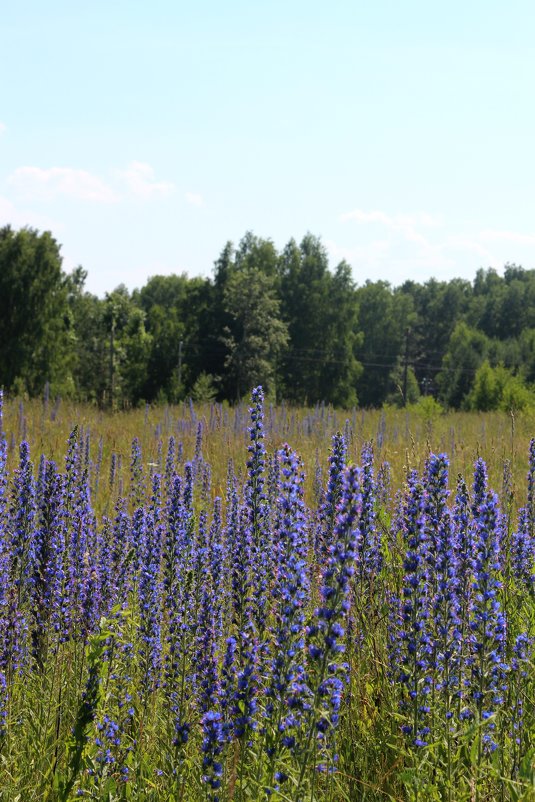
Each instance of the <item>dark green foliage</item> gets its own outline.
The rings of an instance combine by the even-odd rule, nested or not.
[[[209,327],[210,310],[213,304],[213,288],[208,280],[197,278],[191,279],[183,275],[157,276],[150,278],[145,286],[133,296],[146,314],[145,325],[151,339],[143,393],[143,397],[148,401],[163,397],[172,402],[185,397],[201,373],[209,368],[210,352],[207,341],[210,336]]]
[[[41,234],[29,227],[16,232],[8,226],[0,229],[0,384],[8,390],[27,391],[31,396],[40,393],[48,380],[58,392],[69,391],[71,382],[70,372],[73,342],[72,319],[67,301],[67,286],[66,277],[61,268],[60,247],[48,231]]]
[[[265,387],[268,394],[274,394],[277,362],[279,356],[287,344],[288,336],[286,325],[279,318],[279,301],[275,294],[273,278],[252,265],[239,266],[230,277],[226,285],[224,294],[225,310],[231,318],[232,327],[223,331],[223,341],[228,350],[225,365],[228,377],[235,386],[234,397],[239,399],[248,392],[249,388],[261,384]]]
[[[407,328],[413,326],[416,318],[413,308],[413,298],[408,294],[394,292],[388,283],[382,281],[372,282],[368,281],[356,290],[359,309],[359,326],[363,334],[363,343],[359,350],[364,368],[358,382],[358,394],[361,405],[367,407],[377,407],[382,405],[390,393],[398,394],[398,386],[400,382],[400,361],[404,347],[405,332]]]
[[[317,237],[307,234],[298,247],[293,239],[285,248],[280,259],[280,287],[283,319],[287,322],[290,339],[288,350],[282,362],[283,396],[298,403],[316,403],[322,401],[349,406],[357,403],[356,384],[361,371],[356,352],[361,340],[358,327],[358,305],[349,266],[345,263],[338,265],[334,274],[330,272],[326,250]]]
[[[327,251],[319,239],[308,232],[299,243],[292,239],[279,253],[272,241],[247,232],[236,247],[228,241],[215,263],[213,278],[191,278],[186,275],[152,276],[142,288],[132,293],[121,285],[101,299],[85,291],[86,270],[78,266],[69,276],[63,272],[59,246],[50,233],[26,229],[15,232],[8,226],[0,230],[0,385],[11,394],[40,395],[47,384],[52,393],[115,408],[128,407],[147,402],[173,403],[191,397],[235,401],[260,382],[274,398],[300,404],[328,403],[341,407],[379,407],[386,403],[402,404],[406,376],[408,404],[423,396],[432,396],[446,408],[494,409],[531,407],[531,386],[535,381],[535,271],[506,263],[502,277],[495,269],[479,270],[473,282],[460,279],[420,283],[410,280],[395,288],[380,280],[356,286],[347,262],[330,267]],[[494,382],[494,401],[488,384]]]
[[[268,393],[275,394],[279,357],[286,346],[288,338],[287,327],[281,319],[277,272],[278,256],[273,243],[247,232],[235,252],[231,243],[227,244],[215,266],[215,292],[212,324],[208,330],[213,352],[220,358],[211,370],[221,377],[221,390],[224,397],[235,400],[248,393],[252,386],[261,383]]]
[[[482,332],[471,328],[465,322],[460,322],[455,328],[451,336],[442,361],[442,369],[437,376],[437,384],[439,388],[441,398],[447,406],[459,408],[464,398],[470,390],[477,370],[487,356],[489,351],[490,344],[487,337]]]
[[[109,351],[109,344],[106,340],[105,303],[96,296],[84,291],[84,285],[87,273],[79,267],[68,280],[68,300],[73,320],[75,341],[75,357],[73,367],[73,374],[75,394],[78,399],[102,403],[109,389],[109,373],[108,369]]]

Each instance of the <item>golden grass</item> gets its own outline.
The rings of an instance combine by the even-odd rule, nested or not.
[[[327,407],[309,409],[284,406],[274,407],[265,404],[266,448],[271,453],[286,441],[303,457],[307,475],[307,493],[311,488],[317,458],[325,475],[331,436],[338,430],[351,433],[350,459],[358,462],[361,448],[366,441],[373,440],[377,465],[386,460],[391,464],[394,490],[402,484],[408,468],[422,469],[429,451],[446,452],[450,459],[450,475],[452,488],[457,474],[462,473],[470,483],[473,464],[478,455],[487,461],[491,486],[500,491],[502,487],[504,463],[510,460],[514,490],[518,504],[524,503],[529,441],[535,434],[535,413],[449,413],[427,418],[420,412],[412,410],[337,410]],[[37,463],[42,453],[62,466],[69,432],[78,425],[85,436],[90,435],[92,461],[97,461],[100,442],[102,438],[102,463],[97,497],[93,499],[97,510],[107,506],[106,497],[112,452],[121,457],[120,475],[127,486],[132,438],[138,437],[148,471],[157,469],[160,448],[164,462],[169,437],[173,434],[177,443],[182,442],[185,461],[193,457],[198,424],[202,421],[203,435],[202,457],[211,464],[213,495],[224,495],[228,460],[233,459],[237,472],[244,468],[247,456],[247,427],[249,423],[247,403],[234,407],[215,404],[192,407],[186,403],[171,407],[151,407],[119,412],[105,412],[91,406],[61,402],[22,401],[14,399],[5,402],[3,426],[8,442],[8,460],[11,468],[15,467],[18,443],[23,439],[29,440],[33,461]]]

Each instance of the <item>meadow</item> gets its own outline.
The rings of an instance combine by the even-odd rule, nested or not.
[[[110,413],[57,401],[5,401],[0,426],[0,800],[139,800],[155,802],[409,800],[450,801],[535,800],[534,634],[535,415],[440,413],[429,404],[406,410],[340,411],[324,406],[308,409],[272,406],[257,387],[249,402],[235,407],[190,404]]]

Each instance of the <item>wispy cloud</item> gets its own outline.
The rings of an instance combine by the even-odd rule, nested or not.
[[[341,215],[341,219],[344,223],[349,220],[355,220],[358,222],[367,223],[374,222],[381,223],[389,227],[397,229],[404,229],[415,225],[434,226],[438,225],[440,221],[438,217],[425,212],[413,214],[398,214],[392,215],[380,210],[367,211],[360,209],[355,209]]]
[[[471,237],[455,234],[446,237],[443,242],[438,244],[438,247],[459,253],[466,253],[475,254],[481,258],[484,264],[489,265],[495,261],[495,257],[491,250],[479,239],[477,233]]]
[[[414,243],[437,254],[447,251],[466,251],[477,254],[488,262],[494,258],[493,246],[508,244],[523,246],[535,246],[535,234],[489,228],[462,235],[453,232],[444,236],[444,222],[441,218],[427,213],[405,214],[392,214],[379,210],[367,211],[360,208],[340,215],[341,222],[355,221],[363,227],[374,224],[379,225],[388,231],[399,235],[409,243]],[[442,234],[442,238],[439,242],[432,236],[437,233]],[[365,246],[369,249],[369,243]]]
[[[203,204],[203,198],[200,193],[186,192],[185,197],[186,201],[191,205],[198,207],[201,207]]]
[[[125,170],[118,171],[119,176],[124,180],[129,191],[133,195],[142,198],[148,199],[157,196],[169,196],[175,189],[174,183],[167,181],[159,181],[155,180],[154,169],[148,164],[144,162],[132,161]]]
[[[2,122],[0,120],[0,135],[1,135],[7,130],[7,126]]]
[[[503,230],[485,229],[479,233],[479,236],[482,240],[492,242],[509,242],[524,245],[535,245],[535,234],[527,234],[513,231]]]
[[[530,240],[526,237],[515,239],[513,232],[465,232],[461,234],[450,230],[441,217],[424,212],[405,214],[391,214],[381,210],[371,210],[355,209],[340,216],[340,222],[347,223],[353,221],[358,224],[358,229],[351,237],[350,244],[345,247],[333,242],[328,246],[332,255],[350,261],[359,271],[363,270],[369,276],[385,274],[395,276],[398,281],[423,273],[437,277],[449,275],[459,263],[467,266],[474,254],[478,257],[476,266],[500,265],[500,254],[493,246],[501,240],[517,241],[527,245]],[[531,240],[535,245],[535,237]]]
[[[174,184],[168,181],[156,180],[153,168],[148,163],[133,161],[123,170],[114,171],[114,181],[108,181],[95,174],[83,169],[64,167],[43,168],[35,166],[23,166],[16,169],[7,179],[7,183],[18,196],[28,200],[47,201],[61,197],[107,204],[117,202],[130,196],[147,200],[170,195],[175,189]],[[190,203],[202,203],[202,197],[191,194]]]
[[[105,182],[99,177],[85,170],[63,167],[54,167],[46,169],[33,166],[25,166],[17,168],[8,178],[7,182],[19,195],[27,199],[36,200],[49,200],[62,196],[74,199],[102,203],[114,203],[119,199],[117,193]]]
[[[50,230],[57,233],[63,230],[61,222],[33,210],[20,207],[4,196],[0,196],[0,226],[10,225],[15,228],[30,226],[42,230]]]
[[[407,240],[425,245],[427,242],[425,238],[418,230],[420,228],[426,228],[438,226],[440,222],[438,218],[427,213],[409,214],[401,214],[391,215],[379,210],[367,211],[360,209],[356,209],[342,214],[340,218],[342,222],[347,222],[352,220],[362,224],[369,224],[374,223],[379,224],[394,232],[399,233]]]
[[[332,239],[326,239],[325,245],[331,257],[337,262],[343,260],[355,265],[377,263],[386,257],[390,251],[391,243],[387,240],[372,240],[363,244],[346,247],[340,245]]]

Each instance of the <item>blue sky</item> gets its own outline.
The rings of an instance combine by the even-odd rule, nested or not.
[[[80,263],[88,272],[87,288],[101,295],[123,281],[129,287],[141,286],[151,274],[178,272],[208,276],[227,239],[237,243],[247,230],[273,240],[278,249],[309,231],[323,239],[333,265],[344,258],[352,265],[355,282],[383,279],[396,285],[409,278],[473,278],[478,267],[502,268],[507,261],[535,269],[535,105],[532,98],[535,75],[535,5],[531,2],[383,0],[228,2],[167,0],[95,0],[87,4],[50,0],[19,0],[2,8],[0,63],[0,223],[51,230],[61,245],[66,270]]]

